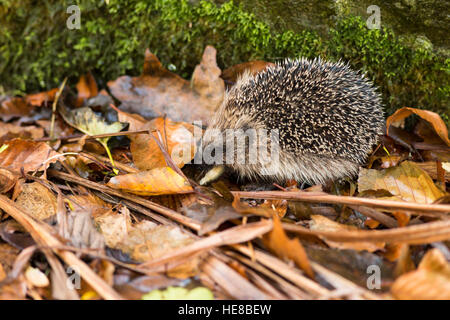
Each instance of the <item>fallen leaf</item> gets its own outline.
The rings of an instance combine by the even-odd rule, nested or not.
[[[287,210],[287,201],[283,200],[265,200],[263,204],[256,206],[251,206],[244,202],[240,201],[239,197],[235,196],[232,205],[235,210],[240,213],[245,214],[253,214],[265,217],[271,217],[275,213],[280,217],[284,216]]]
[[[1,168],[0,169],[0,194],[5,193],[12,189],[17,181],[19,176],[15,174],[8,170]]]
[[[48,91],[32,94],[27,95],[25,99],[28,104],[32,106],[39,107],[46,103],[54,101],[56,95],[59,90],[58,88],[55,88]]]
[[[11,140],[13,139],[8,139],[4,136],[14,136],[14,138],[26,138],[35,140],[44,137],[44,129],[34,126],[27,126],[23,127],[15,124],[9,123],[1,123],[0,128],[0,144],[7,140]]]
[[[3,144],[7,146],[4,150],[0,152],[0,168],[4,168],[16,173],[20,173],[22,167],[26,173],[27,172],[38,170],[43,171],[52,163],[58,160],[55,156],[60,154],[49,147],[49,145],[43,142],[36,142],[28,140],[14,139]]]
[[[300,242],[298,238],[291,239],[287,236],[282,226],[278,215],[273,214],[273,230],[263,236],[263,242],[265,246],[281,258],[286,259],[293,260],[297,266],[305,272],[310,278],[314,278],[314,273],[311,266],[307,256],[305,250]]]
[[[64,137],[73,135],[75,131],[73,127],[69,126],[66,125],[62,118],[58,115],[54,123],[53,128],[53,133],[56,138]],[[37,121],[36,121],[38,125],[42,127],[48,135],[50,134],[51,130],[51,121],[49,120],[39,120]]]
[[[27,116],[31,114],[34,108],[34,107],[26,102],[24,98],[16,97],[10,97],[12,98],[7,98],[1,101],[0,108],[0,118],[4,121],[8,121],[14,118],[19,117]]]
[[[130,219],[129,211],[125,207],[121,214],[111,211],[108,212],[95,218],[96,224],[105,239],[105,243],[111,248],[118,249],[127,254],[136,261],[143,262],[149,261],[157,258],[174,249],[186,246],[195,240],[192,236],[184,232],[178,226],[159,226],[152,222],[146,220],[133,224]],[[194,258],[174,268],[168,270],[168,274],[175,277],[184,278],[196,275],[198,271],[199,258]]]
[[[25,298],[27,291],[27,284],[25,280],[25,277],[21,274],[20,276],[10,282],[6,282],[0,283],[0,300],[25,300]]]
[[[196,141],[194,138],[194,126],[188,123],[174,122],[169,119],[157,118],[139,128],[139,130],[159,130],[163,139],[163,143],[175,164],[181,169],[185,163],[189,162],[194,158],[196,146]],[[150,170],[156,168],[167,166],[165,158],[154,139],[148,134],[130,135],[131,144],[130,149],[133,157],[133,161],[139,170]],[[156,131],[153,135],[158,139]],[[201,136],[201,129],[198,129],[200,132],[199,136]]]
[[[388,131],[390,126],[393,122],[399,122],[407,117],[412,114],[415,114],[430,123],[433,127],[436,132],[443,141],[450,147],[450,141],[448,137],[448,131],[446,126],[444,122],[438,114],[434,112],[430,111],[407,107],[403,107],[387,118],[386,123],[386,127]]]
[[[120,122],[116,122],[108,123],[103,119],[92,111],[92,108],[86,107],[70,110],[64,107],[60,107],[59,111],[62,116],[67,123],[72,126],[76,128],[82,132],[88,135],[98,135],[102,134],[115,133],[119,132],[126,127],[126,124]],[[114,162],[109,148],[107,143],[110,137],[105,137],[95,139],[102,144],[106,151],[108,155],[113,166],[114,166]],[[118,171],[114,168],[114,170],[117,175]]]
[[[110,179],[107,185],[116,189],[121,189],[125,191],[140,195],[152,195],[150,196],[158,195],[177,194],[193,192],[193,189],[189,182],[182,177],[171,168],[170,167],[154,168],[153,170],[116,176]]]
[[[274,63],[258,60],[255,61],[250,61],[235,65],[224,70],[221,77],[223,79],[229,84],[234,84],[241,75],[245,72],[250,72],[253,76],[260,72],[265,70],[269,67],[276,65]]]
[[[112,105],[110,106],[116,111],[118,116],[118,120],[123,123],[128,123],[129,125],[128,129],[131,131],[135,131],[140,130],[144,127],[143,126],[147,124],[148,120],[147,120],[138,114],[134,113],[129,113],[121,110]],[[134,136],[130,136],[131,139]]]
[[[387,190],[394,197],[383,197],[383,199],[421,203],[432,203],[437,199],[445,195],[433,182],[433,181],[427,173],[414,163],[409,161],[404,161],[398,166],[382,170],[367,169],[361,168],[358,180],[358,190],[361,192],[372,190]]]
[[[55,195],[47,188],[40,183],[36,182],[30,183],[24,183],[22,186],[22,190],[16,200],[16,204],[20,207],[26,212],[30,215],[39,220],[43,220],[48,218],[56,214],[56,207],[57,207]]]
[[[98,88],[95,80],[92,74],[90,72],[86,74],[81,76],[76,86],[78,93],[76,104],[77,107],[81,107],[83,105],[84,101],[92,97],[94,97],[98,95]]]
[[[450,300],[450,265],[441,252],[437,249],[431,249],[424,256],[417,270],[405,274],[396,279],[391,288],[391,292],[395,298],[403,300]]]
[[[14,263],[18,254],[19,254],[20,250],[6,243],[0,243],[0,283],[6,278],[8,274],[13,268]],[[2,278],[3,275],[3,280]]]
[[[166,116],[174,121],[182,121],[186,122],[201,121],[206,125],[223,99],[225,89],[223,80],[219,77],[221,72],[216,63],[216,50],[210,46],[206,46],[201,63],[196,68],[190,82],[163,68],[156,56],[147,50],[145,54],[144,70],[142,75],[138,77],[123,76],[113,81],[108,82],[108,86],[114,96],[123,103],[118,108],[127,112],[137,113],[147,118],[162,117]]]
[[[80,248],[100,249],[104,249],[104,238],[95,227],[93,221],[92,215],[90,211],[86,211],[82,209],[78,209],[67,213],[67,227],[66,232],[62,235],[65,239],[69,240],[72,246]]]
[[[312,215],[310,223],[310,229],[317,231],[334,232],[337,234],[342,234],[347,231],[351,231],[360,230],[356,227],[342,224],[331,220],[323,216],[319,215]],[[361,242],[363,241],[355,242],[338,242],[327,240],[325,237],[318,236],[323,240],[332,248],[345,249],[351,249],[359,251],[365,250],[369,252],[373,252],[378,250],[382,250],[385,246],[385,242]]]

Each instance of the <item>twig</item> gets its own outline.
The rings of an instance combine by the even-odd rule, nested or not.
[[[149,133],[149,130],[138,130],[134,131],[124,131],[112,133],[103,134],[88,136],[85,138],[90,140],[93,139],[109,137],[128,135]],[[50,136],[37,139],[35,139],[35,141],[40,142],[44,141],[59,140],[64,140],[68,142],[75,142],[85,137],[87,135],[70,135],[72,136],[67,136],[63,137],[53,138]]]
[[[79,184],[85,187],[99,191],[125,199],[132,201],[145,207],[155,211],[163,215],[192,229],[197,231],[201,229],[201,224],[192,219],[181,214],[175,211],[158,204],[149,200],[144,199],[144,198],[120,191],[82,178],[65,173],[61,172],[52,169],[47,171],[48,174],[57,178],[67,181]]]
[[[252,192],[236,191],[232,191],[232,193],[237,195],[241,198],[268,199],[278,199],[295,200],[318,203],[330,203],[352,205],[361,205],[371,207],[390,209],[396,209],[410,211],[446,213],[450,213],[450,205],[444,204],[425,204],[386,200],[364,198],[332,195],[324,193],[295,191],[258,191]]]
[[[9,199],[5,195],[0,195],[0,208],[10,215],[26,229],[37,243],[42,246],[47,246],[51,247],[62,246],[62,243],[49,232],[48,226],[36,221],[28,215],[17,208],[16,204]],[[72,253],[67,251],[54,249],[53,251],[63,259],[68,265],[76,267],[80,274],[93,289],[96,290],[99,295],[106,299],[119,300],[123,298],[115,291],[101,278],[86,264]]]
[[[49,140],[53,140],[54,130],[55,121],[56,115],[56,107],[59,100],[61,94],[65,86],[67,80],[67,76],[63,81],[57,93],[53,102],[52,109],[51,123],[50,128]]]
[[[450,220],[441,220],[443,221],[438,221],[387,230],[348,230],[339,232],[310,230],[301,226],[288,223],[283,223],[283,228],[287,231],[304,235],[320,236],[332,241],[343,242],[379,242],[400,243],[419,244],[430,243],[438,241],[442,241],[450,239]]]

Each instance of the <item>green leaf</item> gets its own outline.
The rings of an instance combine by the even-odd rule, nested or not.
[[[96,114],[88,107],[79,108],[70,110],[60,105],[59,111],[64,120],[70,125],[90,136],[97,135],[120,132],[128,124],[119,122],[107,123],[106,120]],[[102,144],[106,151],[113,167],[115,166],[112,156],[107,143],[110,137],[105,137],[95,139]],[[114,173],[118,175],[118,169],[113,168]]]

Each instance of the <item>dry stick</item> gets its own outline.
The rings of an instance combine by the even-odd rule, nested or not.
[[[302,289],[320,298],[322,296],[331,296],[333,292],[321,286],[315,282],[301,274],[299,270],[292,267],[280,260],[258,249],[254,251],[254,259],[267,267],[277,272],[281,276],[297,285]],[[317,273],[325,278],[331,284],[337,288],[346,288],[350,289],[354,292],[362,294],[365,298],[379,301],[380,297],[363,288],[356,285],[338,274],[331,271],[313,262],[311,262],[312,267]],[[233,245],[232,247],[243,254],[251,257],[253,253],[246,247],[242,245]]]
[[[102,193],[100,192],[94,191],[95,194],[103,200],[110,203],[115,204],[122,203],[129,208],[130,208],[135,211],[152,219],[163,225],[177,225],[176,223],[171,220],[166,218],[166,217],[154,213],[131,201],[127,200],[116,200],[106,196]]]
[[[15,203],[3,195],[0,195],[0,208],[2,209],[11,216],[25,228],[39,245],[51,247],[62,246],[62,243],[55,237],[51,234],[46,225],[36,221],[25,213],[18,209]],[[118,300],[123,298],[116,292],[86,264],[78,258],[71,252],[53,249],[53,251],[63,259],[68,265],[76,267],[79,271],[80,274],[93,289],[96,290],[99,295],[106,299],[111,299]]]
[[[361,206],[356,206],[350,205],[349,207],[356,211],[357,211],[364,215],[373,219],[390,228],[394,228],[398,227],[397,221],[393,218],[387,215],[372,208]]]
[[[240,243],[252,240],[253,239],[266,233],[272,229],[273,225],[271,220],[261,220],[261,221],[238,226],[230,228],[189,244],[181,248],[173,250],[155,259],[141,264],[138,268],[150,269],[151,268],[156,268],[170,262],[179,257],[187,256],[196,252],[220,246]]]
[[[306,292],[314,296],[319,296],[326,295],[331,293],[331,291],[303,275],[299,269],[290,266],[281,260],[271,255],[260,250],[251,250],[247,247],[243,245],[232,245],[231,247],[243,254],[251,258],[254,257],[256,261],[257,261],[268,268],[274,271],[281,276],[290,281]]]
[[[110,159],[106,157],[94,153],[84,152],[80,152],[79,155],[87,158],[91,157],[98,161],[103,162],[105,162],[111,164]],[[139,170],[130,166],[117,161],[115,161],[115,164],[117,168],[125,172],[130,173],[135,173],[139,172]]]
[[[382,298],[375,294],[364,288],[358,286],[351,281],[332,271],[331,271],[324,267],[316,263],[311,262],[313,269],[330,283],[338,290],[342,289],[349,290],[353,293],[359,294],[363,296],[364,298],[374,300],[379,300]]]
[[[438,241],[442,241],[450,239],[450,219],[448,220],[439,221],[386,230],[357,230],[353,231],[349,230],[337,232],[311,230],[298,225],[283,223],[283,229],[287,231],[304,235],[321,236],[328,240],[340,242],[356,242],[360,241],[371,242],[377,242],[400,243],[419,244],[430,243]]]
[[[89,135],[85,138],[89,140],[93,139],[109,137],[128,135],[137,134],[147,133],[150,131],[148,130],[138,130],[136,131],[124,131],[112,133],[103,134],[95,135]],[[35,139],[35,141],[40,142],[42,142],[54,140],[64,140],[68,142],[75,142],[80,140],[84,138],[86,135],[70,135],[72,136],[58,137],[56,138],[46,137]]]
[[[237,260],[262,274],[266,277],[272,280],[279,285],[282,290],[292,299],[300,300],[308,299],[312,299],[309,295],[280,276],[261,264],[259,264],[233,251],[224,252],[226,255]]]
[[[51,119],[50,132],[49,136],[50,140],[53,140],[54,128],[56,116],[56,110],[57,104],[59,100],[61,94],[64,89],[67,80],[67,76],[63,81],[60,87],[55,96],[52,107],[52,114]]]
[[[125,199],[129,200],[159,213],[196,231],[200,230],[201,224],[192,219],[181,214],[175,211],[158,204],[149,200],[144,199],[138,196],[120,191],[101,184],[90,181],[86,179],[61,172],[52,169],[47,171],[48,174],[57,178],[82,185],[82,186],[112,195]]]
[[[225,263],[214,256],[210,256],[202,265],[202,270],[211,278],[230,296],[240,300],[265,300],[271,298],[254,285]]]
[[[446,213],[450,213],[450,205],[442,204],[430,204],[412,203],[388,200],[373,199],[344,196],[339,196],[315,192],[281,191],[258,191],[254,192],[232,191],[233,194],[237,195],[241,198],[268,199],[278,199],[295,200],[318,203],[330,203],[352,205],[359,205],[389,209],[395,209],[411,211]]]

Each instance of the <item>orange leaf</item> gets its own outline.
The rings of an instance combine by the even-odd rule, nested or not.
[[[193,189],[189,182],[179,175],[170,167],[164,167],[160,168],[156,168],[152,170],[122,175],[111,178],[107,185],[113,188],[120,189],[136,194],[153,196],[158,195],[173,194],[188,193],[193,192]]]
[[[287,236],[282,227],[279,217],[275,214],[273,214],[273,230],[263,236],[264,245],[281,258],[293,260],[297,266],[303,270],[310,278],[314,278],[314,273],[311,266],[305,251],[302,245],[298,239],[291,239]]]
[[[82,75],[79,80],[79,81],[76,86],[76,87],[78,91],[78,95],[76,103],[76,105],[80,108],[85,100],[98,95],[98,88],[95,80],[91,73],[87,73],[86,75]]]
[[[275,212],[280,217],[284,216],[287,210],[287,201],[283,200],[266,200],[262,205],[258,206],[251,206],[244,202],[241,202],[239,196],[234,196],[234,199],[232,205],[235,210],[240,213],[247,214],[254,214],[260,216],[267,217],[271,217]]]
[[[446,126],[444,122],[438,114],[431,111],[407,107],[403,107],[387,118],[386,122],[387,134],[390,126],[393,122],[401,121],[405,118],[414,113],[431,124],[436,132],[443,141],[450,147],[450,141],[448,137],[448,131]]]
[[[20,172],[23,166],[25,172],[37,170],[45,170],[50,163],[57,161],[57,157],[47,162],[49,158],[59,154],[52,149],[45,143],[19,139],[13,139],[13,140],[6,142],[7,147],[4,151],[0,152],[0,166],[14,172]]]
[[[26,96],[26,102],[31,105],[39,107],[44,103],[54,100],[57,93],[59,89],[57,87],[46,92],[42,92],[33,94],[30,94]]]
[[[391,292],[395,298],[405,300],[450,300],[450,265],[441,252],[437,249],[431,249],[426,254],[419,265],[417,270],[407,273],[397,278],[391,288]]]
[[[192,160],[195,154],[195,142],[193,134],[194,126],[188,123],[178,122],[174,122],[168,119],[160,118],[156,118],[144,125],[141,129],[158,130],[161,134],[163,140],[163,144],[167,149],[169,154],[176,165],[180,168],[186,163]],[[154,139],[148,134],[130,135],[131,144],[130,149],[133,156],[133,160],[136,166],[141,170],[149,170],[167,165],[163,154]],[[158,135],[154,131],[153,135],[158,139]]]

